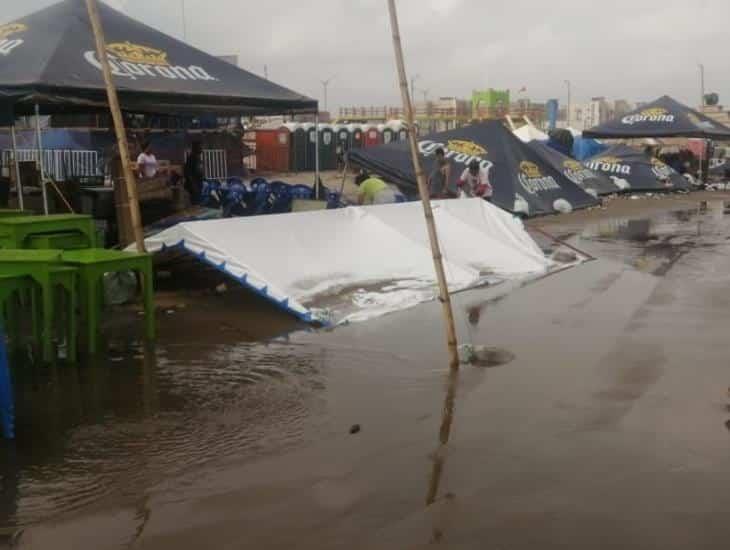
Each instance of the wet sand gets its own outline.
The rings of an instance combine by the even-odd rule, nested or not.
[[[219,295],[169,294],[160,316],[161,339],[155,351],[121,343],[98,365],[24,372],[17,382],[20,420],[18,443],[4,446],[1,506],[6,533],[18,548],[133,548],[166,549],[231,548],[424,548],[438,543],[447,548],[552,549],[726,549],[730,536],[727,456],[730,448],[726,326],[730,326],[730,214],[724,215],[721,202],[730,195],[701,194],[611,202],[607,208],[530,221],[596,256],[596,260],[530,284],[500,298],[488,287],[454,296],[460,341],[504,348],[516,356],[510,363],[490,369],[467,367],[450,377],[438,304],[430,303],[372,321],[319,332],[298,332],[263,344],[260,339],[298,328],[255,302],[240,303],[236,290]],[[445,446],[443,414],[451,401],[454,416]],[[697,213],[698,200],[712,200],[708,213]]]

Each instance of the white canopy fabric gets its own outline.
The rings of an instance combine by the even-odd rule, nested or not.
[[[421,204],[414,202],[286,214],[189,222],[179,224],[145,240],[147,248],[152,253],[176,246],[215,266],[242,284],[307,322],[322,321],[307,306],[314,298],[335,294],[347,288],[403,281],[416,281],[432,288],[435,284],[434,269]],[[479,285],[488,277],[517,278],[546,271],[550,262],[527,233],[519,219],[480,199],[433,201],[435,219],[445,261],[445,268],[450,292]]]
[[[521,127],[517,129],[513,132],[522,142],[528,143],[534,140],[545,141],[549,139],[549,136],[531,124],[526,124]]]

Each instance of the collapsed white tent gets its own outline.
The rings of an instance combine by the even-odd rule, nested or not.
[[[435,285],[434,269],[421,204],[414,202],[287,214],[201,221],[181,223],[145,240],[149,252],[158,252],[173,247],[185,250],[221,270],[237,281],[308,323],[322,320],[307,306],[314,298],[350,287],[408,280]],[[434,214],[444,257],[449,289],[455,291],[479,285],[488,276],[514,278],[546,271],[549,263],[540,249],[526,232],[520,220],[481,199],[434,201]]]
[[[546,141],[550,138],[548,135],[531,124],[528,123],[514,130],[513,132],[519,139],[525,143],[528,143],[535,140],[540,141]]]

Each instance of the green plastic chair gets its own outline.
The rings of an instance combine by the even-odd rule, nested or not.
[[[54,250],[0,250],[0,276],[11,277],[30,277],[40,288],[42,357],[44,362],[52,362],[54,358],[53,347],[53,324],[56,317],[55,313],[55,289],[60,286],[66,290],[68,298],[68,319],[66,324],[68,344],[67,356],[69,361],[74,362],[77,357],[77,332],[76,311],[78,307],[77,277],[79,272],[76,268],[62,264],[62,251]]]
[[[11,344],[18,347],[20,343],[20,315],[18,309],[23,306],[18,302],[30,296],[30,307],[32,314],[32,336],[35,343],[39,344],[41,339],[40,322],[38,312],[35,283],[30,275],[0,275],[0,308],[5,318],[5,324]]]
[[[98,338],[102,305],[101,292],[104,274],[108,273],[128,271],[133,271],[141,275],[145,316],[145,335],[152,342],[156,336],[154,304],[153,276],[152,257],[148,254],[91,248],[93,249],[63,251],[62,256],[62,261],[77,268],[79,276],[80,300],[86,323],[88,353],[93,354],[98,353]]]

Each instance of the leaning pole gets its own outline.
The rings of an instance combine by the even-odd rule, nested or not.
[[[98,11],[96,0],[86,0],[87,10],[92,27],[96,45],[97,54],[101,65],[107,93],[108,101],[114,125],[125,182],[128,205],[136,247],[139,252],[145,252],[141,218],[136,181],[130,165],[126,131],[107,55],[104,34]]]
[[[451,370],[458,370],[459,364],[457,341],[453,312],[436,228],[425,176],[419,156],[418,151],[413,108],[409,92],[396,9],[395,0],[388,0],[388,5],[391,23],[393,44],[403,106],[409,128],[409,143],[413,165],[423,209],[428,232],[434,266],[439,287],[439,299],[442,305],[445,323],[450,365]]]

